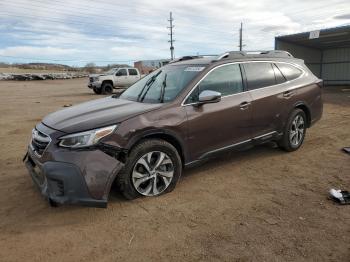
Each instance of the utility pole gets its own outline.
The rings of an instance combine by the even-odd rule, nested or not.
[[[239,32],[239,51],[242,51],[243,46],[242,41],[242,37],[243,25],[241,21]]]
[[[174,29],[173,21],[172,12],[170,12],[170,18],[168,20],[170,24],[170,26],[168,27],[170,30],[170,40],[168,41],[170,44],[171,60],[175,59],[174,58],[174,49],[173,42],[175,42],[175,40],[173,38],[173,27]]]

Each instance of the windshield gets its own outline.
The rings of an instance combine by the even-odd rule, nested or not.
[[[168,65],[151,73],[140,80],[126,90],[119,98],[135,101],[147,103],[163,103],[172,101],[187,85],[191,80],[205,68],[203,65],[198,66],[188,65]]]
[[[111,69],[105,72],[105,74],[110,75],[115,73],[118,69],[114,68]]]

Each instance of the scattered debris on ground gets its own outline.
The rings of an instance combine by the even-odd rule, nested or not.
[[[349,154],[350,154],[350,147],[344,147],[343,150],[344,151]]]
[[[348,191],[332,189],[330,191],[330,195],[332,199],[339,203],[344,205],[346,204],[350,204],[350,193]]]

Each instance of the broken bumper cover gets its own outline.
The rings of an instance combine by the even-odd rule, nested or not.
[[[91,165],[86,165],[83,171],[77,164],[73,163],[51,160],[42,163],[38,161],[30,147],[24,159],[25,165],[34,183],[42,194],[50,203],[67,204],[75,204],[87,206],[104,208],[107,207],[108,198],[111,187],[116,175],[124,165],[114,158],[114,168],[107,173],[108,166],[105,161],[106,172],[103,172],[102,168],[97,166],[100,171],[100,172],[90,166],[96,166],[91,160]],[[93,153],[104,154],[107,159],[110,157],[100,151],[98,152],[92,152],[92,157],[97,156]]]
[[[97,207],[107,207],[107,199],[102,199],[100,200],[92,198],[89,193],[85,182],[78,168],[74,165],[69,163],[49,161],[40,166],[35,163],[29,155],[25,161],[25,164],[31,176],[33,181],[45,198],[56,203],[63,204],[67,203],[72,204],[78,204]]]

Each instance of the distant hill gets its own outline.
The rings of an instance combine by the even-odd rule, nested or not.
[[[41,71],[49,71],[53,72],[55,71],[59,72],[63,71],[78,72],[90,72],[88,73],[101,72],[106,71],[112,68],[123,67],[129,67],[129,65],[123,64],[111,64],[104,66],[98,66],[93,63],[89,63],[84,66],[80,67],[75,67],[62,64],[50,63],[15,63],[11,64],[0,62],[0,68],[6,69],[8,70],[3,70],[3,72],[11,72],[13,68],[14,69],[28,70]]]

